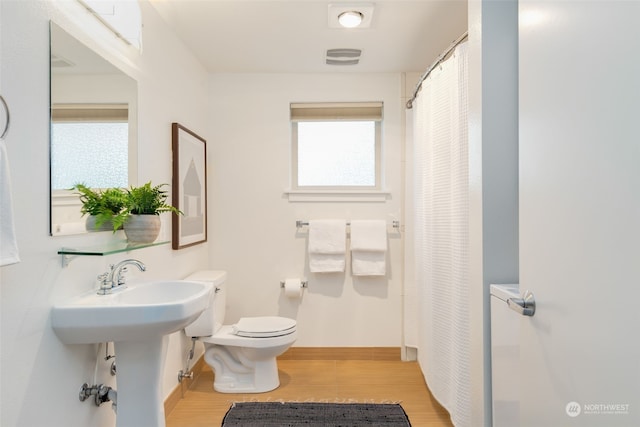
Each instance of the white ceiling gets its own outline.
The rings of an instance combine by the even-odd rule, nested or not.
[[[356,1],[278,0],[151,0],[151,3],[187,46],[210,72],[249,73],[312,73],[335,72],[422,72],[437,58],[439,54],[467,29],[467,0],[376,0],[361,2]],[[330,4],[353,4],[374,3],[374,9],[370,29],[337,29],[329,27],[328,10]],[[325,64],[325,51],[334,48],[351,48],[362,49],[360,64],[353,66]]]
[[[123,74],[120,70],[58,26],[52,22],[50,27],[51,55],[51,73],[56,74]]]

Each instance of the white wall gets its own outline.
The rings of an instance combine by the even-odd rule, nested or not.
[[[402,115],[402,79],[400,74],[254,75],[212,75],[210,93],[212,105],[208,145],[211,157],[209,179],[210,238],[212,242],[212,267],[228,271],[228,297],[227,322],[236,321],[240,316],[281,315],[297,319],[299,336],[294,346],[400,346],[402,313],[402,243],[400,234],[389,228],[388,278],[354,278],[348,268],[346,274],[309,273],[306,254],[307,230],[298,231],[295,226],[296,220],[331,218],[401,220],[402,178],[402,155],[404,119]],[[289,117],[289,103],[316,101],[384,101],[383,141],[384,163],[384,188],[392,193],[385,202],[290,202],[284,193],[289,188],[291,135]],[[279,282],[286,277],[308,277],[309,287],[300,301],[289,301],[281,291]]]
[[[404,272],[403,285],[404,289],[403,308],[403,359],[412,360],[417,360],[418,336],[418,330],[417,323],[419,319],[418,312],[418,288],[415,282],[415,242],[413,237],[415,233],[415,200],[414,181],[415,167],[413,159],[415,150],[413,138],[414,114],[414,109],[405,110],[405,139],[404,186],[405,190],[404,197],[404,215],[403,219],[404,225]],[[406,73],[404,85],[405,95],[403,99],[403,106],[412,99],[417,85],[421,80],[423,73]]]
[[[63,2],[58,6],[48,2],[32,0],[1,1],[1,91],[11,108],[11,129],[6,139],[12,174],[16,230],[22,263],[0,268],[1,378],[1,425],[31,427],[83,425],[112,426],[115,418],[108,404],[97,409],[91,402],[78,402],[78,391],[83,382],[93,382],[96,348],[88,345],[65,346],[59,341],[50,326],[50,310],[52,305],[95,286],[95,276],[106,270],[109,264],[130,257],[142,260],[149,267],[143,278],[180,278],[197,269],[207,268],[209,260],[208,245],[200,245],[180,251],[172,251],[169,245],[118,255],[74,259],[68,268],[63,268],[57,250],[63,246],[92,245],[115,238],[109,233],[95,233],[87,236],[49,237],[49,153],[49,18],[53,19],[75,36],[99,51],[138,81],[139,119],[139,182],[171,183],[171,122],[176,121],[208,138],[208,101],[206,73],[167,28],[151,6],[143,1],[144,49],[142,56],[127,48],[85,12],[69,16],[76,2]],[[186,343],[180,335],[172,335],[164,377],[164,393],[169,393],[177,383],[176,374],[183,366]],[[96,382],[112,384],[113,380],[106,371],[110,363],[101,362]],[[163,217],[162,237],[170,238],[170,217]]]
[[[471,399],[473,425],[491,425],[490,316],[489,285],[493,283],[518,283],[519,275],[518,252],[518,64],[517,60],[518,20],[517,1],[469,0],[469,157],[470,223],[469,227],[470,249],[470,326],[472,354],[471,369],[472,392]]]

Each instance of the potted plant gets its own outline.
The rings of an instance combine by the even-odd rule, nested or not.
[[[160,219],[159,214],[165,212],[172,212],[176,214],[182,214],[178,209],[166,203],[168,196],[167,191],[161,190],[166,184],[161,184],[153,187],[150,182],[138,187],[132,187],[126,191],[126,206],[120,213],[113,218],[113,223],[114,231],[118,226],[123,225],[126,236],[129,241],[137,243],[152,243],[157,237],[160,230]]]
[[[85,184],[80,183],[71,188],[76,190],[82,204],[81,211],[82,215],[88,215],[85,225],[87,231],[105,231],[118,229],[112,223],[113,218],[121,212],[125,207],[127,203],[127,198],[125,193],[122,189],[116,188],[111,188],[104,190],[95,190],[86,186]]]

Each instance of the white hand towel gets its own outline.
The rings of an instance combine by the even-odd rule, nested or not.
[[[309,220],[309,227],[308,248],[309,260],[309,267],[311,272],[343,272],[345,268],[346,240],[346,220]]]
[[[358,276],[384,276],[386,273],[386,262],[387,240],[386,222],[382,220],[362,220],[360,221],[351,221],[351,244],[352,274]]]
[[[5,140],[0,140],[0,266],[8,265],[20,262],[19,254],[14,229],[12,203],[9,167],[6,150]]]

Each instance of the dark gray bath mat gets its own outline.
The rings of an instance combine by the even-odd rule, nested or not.
[[[330,427],[369,427],[373,426],[390,427],[411,427],[408,417],[402,407],[398,404],[320,403],[243,402],[234,404],[225,415],[221,427],[280,427],[303,426]]]

